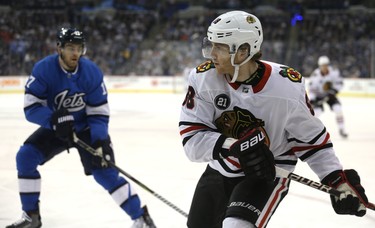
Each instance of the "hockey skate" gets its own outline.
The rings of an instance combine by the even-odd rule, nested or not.
[[[339,132],[341,137],[346,138],[348,137],[348,135],[344,130],[340,130]]]
[[[144,213],[142,216],[135,220],[134,221],[133,226],[132,224],[131,228],[156,228],[156,227],[152,219],[149,214],[146,206],[143,207]]]
[[[35,213],[31,213],[29,216],[26,212],[23,212],[21,219],[20,219],[11,225],[5,227],[8,228],[39,228],[42,226],[41,219],[39,212]]]

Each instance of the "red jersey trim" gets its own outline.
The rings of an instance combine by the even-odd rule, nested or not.
[[[228,157],[225,159],[234,166],[239,169],[241,169],[241,167],[239,163],[233,160]]]
[[[202,129],[208,129],[208,127],[204,126],[193,126],[189,127],[181,131],[180,130],[180,135],[182,135],[188,132],[189,132]]]
[[[225,75],[224,76],[230,86],[235,90],[237,90],[241,85],[241,84],[236,82],[232,83],[228,79],[229,76]]]
[[[330,138],[330,134],[328,132],[324,140],[321,144],[317,145],[306,146],[294,147],[293,146],[292,150],[294,153],[297,152],[313,149],[321,147],[325,145]]]
[[[277,189],[275,194],[271,201],[271,202],[267,209],[266,207],[266,212],[261,219],[258,226],[256,227],[261,228],[263,228],[272,215],[273,211],[275,210],[277,206],[281,201],[283,197],[282,196],[283,192],[286,190],[287,190],[286,184],[287,180],[288,179],[284,178],[282,180],[281,186]]]
[[[268,64],[264,62],[260,62],[265,65],[265,71],[263,76],[262,77],[262,78],[259,83],[255,86],[253,86],[253,92],[256,93],[260,92],[263,89],[267,82],[271,74],[272,67]]]

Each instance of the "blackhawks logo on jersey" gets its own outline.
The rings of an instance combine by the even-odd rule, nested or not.
[[[246,135],[247,132],[255,128],[259,128],[263,132],[266,137],[265,141],[266,145],[270,146],[270,141],[268,136],[264,128],[264,121],[255,117],[250,111],[235,106],[233,110],[229,111],[223,112],[219,118],[215,120],[215,124],[220,133],[226,136],[238,139]]]
[[[297,71],[290,67],[284,66],[281,67],[282,70],[280,71],[279,72],[280,75],[287,78],[293,82],[301,82],[302,80],[302,75]]]
[[[197,67],[196,68],[196,73],[201,73],[206,71],[212,68],[216,68],[215,67],[212,61],[210,60],[208,61],[207,61],[201,64]]]

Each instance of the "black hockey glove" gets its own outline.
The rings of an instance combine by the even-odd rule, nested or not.
[[[233,156],[238,158],[241,166],[247,178],[265,179],[273,181],[275,178],[275,163],[274,158],[272,153],[264,142],[265,140],[265,136],[263,132],[256,128],[254,128],[248,132],[245,136],[241,138],[232,145],[229,149],[229,154]]]
[[[74,115],[70,114],[68,110],[63,108],[56,111],[52,114],[51,119],[51,124],[56,136],[60,139],[66,142],[67,142],[70,146],[73,141]]]
[[[110,140],[110,138],[103,140],[97,140],[92,146],[96,151],[98,154],[98,156],[94,156],[93,159],[93,164],[100,167],[108,167],[108,161],[114,162],[114,153],[112,148],[112,144]]]
[[[366,209],[365,205],[367,205],[368,201],[364,188],[360,185],[360,178],[356,171],[352,169],[341,171],[342,170],[335,171],[331,173],[322,180],[322,183],[334,188],[338,190],[343,192],[339,197],[331,196],[331,202],[334,209],[337,214],[346,214],[355,215],[361,217],[366,214]]]

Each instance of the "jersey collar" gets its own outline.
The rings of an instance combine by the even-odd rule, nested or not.
[[[269,78],[271,73],[271,69],[272,69],[270,65],[264,62],[259,61],[258,63],[263,65],[265,69],[263,74],[260,80],[257,84],[252,86],[254,94],[259,92],[263,89],[267,82]],[[234,89],[237,90],[243,83],[236,82],[232,83],[230,81],[228,76],[226,74],[225,77],[230,86]]]

